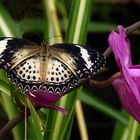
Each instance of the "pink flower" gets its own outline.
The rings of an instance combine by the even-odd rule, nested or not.
[[[130,44],[125,32],[124,28],[122,26],[118,26],[119,32],[119,33],[114,32],[114,30],[110,33],[108,41],[109,41],[109,45],[113,52],[115,56],[116,61],[121,73],[118,77],[113,80],[112,84],[114,87],[120,99],[123,106],[130,115],[134,118],[140,123],[140,65],[134,66],[132,64],[130,50]]]
[[[35,105],[40,106],[38,107],[49,108],[55,110],[57,110],[61,112],[65,115],[69,114],[68,113],[68,112],[67,110],[53,104],[51,103],[58,100],[61,96],[55,95],[54,95],[51,93],[47,93],[47,97],[46,95],[46,92],[41,91],[37,91],[36,93],[36,91],[32,92],[26,91],[25,93],[31,101],[35,103]]]

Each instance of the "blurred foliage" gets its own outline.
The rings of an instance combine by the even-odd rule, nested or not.
[[[138,139],[138,127],[136,123],[131,118],[128,124],[128,115],[123,115],[121,110],[121,106],[119,100],[111,86],[105,89],[97,89],[91,86],[90,88],[88,84],[84,86],[82,93],[78,95],[78,98],[82,100],[89,135],[89,139],[108,140],[112,138],[114,140],[132,140]],[[89,30],[85,31],[85,36],[82,31],[82,36],[79,42],[84,44],[85,43],[89,46],[98,50],[102,52],[106,49],[108,45],[107,40],[108,34],[112,28],[116,29],[116,25],[120,24],[126,27],[130,25],[139,20],[140,6],[139,0],[104,0],[97,0],[93,1],[90,15],[90,19],[88,23],[88,29]],[[54,36],[49,36],[45,35],[44,30],[48,30],[48,21],[46,21],[45,9],[43,1],[37,0],[1,0],[1,3],[7,12],[4,16],[9,28],[12,32],[13,36],[26,38],[40,44],[44,38],[48,38],[47,42]],[[56,0],[56,8],[60,26],[64,39],[66,36],[66,41],[72,42],[73,39],[68,39],[73,37],[72,33],[70,37],[67,33],[68,20],[70,15],[70,11],[72,4],[72,0]],[[68,131],[66,136],[64,133],[62,135],[58,134],[61,138],[65,136],[67,140],[71,134],[71,139],[80,139],[77,130],[77,123],[76,119],[73,120],[74,115],[72,112],[74,111],[74,106],[72,100],[75,100],[75,92],[74,90],[73,96],[69,102],[69,106],[73,106],[72,111],[67,119],[69,119],[66,124],[70,127],[61,126],[61,133],[63,130]],[[48,138],[47,136],[53,137],[54,130],[52,129],[54,124],[47,124],[51,119],[48,114],[54,115],[58,115],[57,113],[42,109],[38,113],[41,119],[46,126],[45,135],[46,139]],[[8,114],[6,114],[6,108],[8,108],[11,106],[9,102],[10,98],[5,97],[5,100],[2,97],[0,93],[0,102],[1,106],[0,113],[0,128],[4,122],[8,121]],[[118,70],[115,63],[113,56],[110,56],[108,60],[107,65],[111,70],[103,75],[97,77],[98,80],[103,80],[110,76]],[[29,116],[29,139],[36,139],[40,137],[42,138],[41,131],[38,123],[35,124],[38,129],[34,129],[33,127],[31,118]],[[140,56],[136,55],[138,45],[138,35],[131,36],[133,45],[134,47],[132,53],[134,62],[138,61],[139,57]],[[2,79],[2,76],[5,74],[0,73],[0,91],[7,93],[6,96],[10,95],[8,87],[6,78]],[[19,140],[19,137],[23,137],[23,127],[21,126],[20,132],[15,133],[15,139]],[[75,22],[78,17],[76,17],[73,22],[71,17],[71,26],[69,26],[69,32],[75,27]],[[32,112],[34,120],[40,120],[32,108]],[[18,109],[15,106],[14,111],[10,107],[11,113]],[[133,135],[134,134],[132,138],[128,135],[133,131]],[[66,122],[62,117],[58,116],[62,119],[60,122]],[[36,134],[39,129],[39,134],[35,138],[35,132]],[[1,14],[2,13],[3,9],[0,9]],[[3,34],[0,29],[0,34],[3,35]],[[53,118],[54,121],[57,118]],[[73,125],[71,123],[74,121]]]

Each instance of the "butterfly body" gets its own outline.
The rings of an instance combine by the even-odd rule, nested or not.
[[[85,48],[79,45],[69,44],[56,44],[48,47],[48,46],[44,44],[40,46],[30,41],[24,39],[10,38],[0,38],[0,68],[6,71],[9,78],[12,82],[25,92],[33,93],[34,96],[42,95],[48,102],[56,101],[58,99],[69,91],[80,85],[85,82],[93,78],[96,74],[98,72],[103,68],[105,64],[105,60],[104,56],[95,50],[89,48],[85,49]]]

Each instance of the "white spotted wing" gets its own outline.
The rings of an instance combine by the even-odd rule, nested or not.
[[[44,90],[47,92],[51,92],[55,94],[57,93],[62,95],[66,93],[70,90],[89,80],[101,69],[102,69],[105,63],[105,59],[102,54],[98,53],[96,50],[90,49],[86,49],[82,46],[71,44],[56,44],[52,46],[47,47],[46,45],[39,46],[27,40],[12,38],[2,38],[0,41],[0,69],[6,70],[10,79],[14,83],[23,90],[27,90],[31,91],[36,90]]]

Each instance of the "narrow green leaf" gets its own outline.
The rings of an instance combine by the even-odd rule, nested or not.
[[[11,95],[9,86],[6,82],[5,84],[5,81],[0,80],[0,91],[8,95],[9,95],[10,98]]]
[[[2,92],[7,94],[7,95],[11,96],[10,92],[9,83],[7,76],[5,72],[6,71],[0,70],[0,91],[2,91]]]
[[[72,5],[70,13],[69,22],[67,30],[66,37],[65,41],[69,43],[74,43],[85,44],[86,40],[87,31],[88,27],[88,23],[90,15],[91,10],[92,2],[91,0],[73,0],[72,3]]]
[[[38,18],[32,19],[34,18],[30,19],[32,18],[28,19],[26,19],[19,21],[21,22],[16,22],[16,24],[19,28],[21,33],[22,34],[26,32],[42,32],[45,28],[46,30],[47,24],[47,23],[45,19]],[[91,32],[103,33],[103,32],[107,33],[111,31],[113,29],[118,29],[116,28],[117,26],[118,25],[108,23],[96,22],[89,22],[88,25],[88,31]],[[62,20],[60,19],[59,21],[61,29],[62,29],[62,31],[66,32],[67,19],[63,20],[62,18]],[[45,38],[48,39],[45,41],[48,41],[49,37],[47,34]],[[40,25],[41,22],[41,27]]]
[[[63,107],[69,111],[69,114],[66,116],[64,116],[61,112],[57,111],[50,110],[49,113],[46,129],[46,131],[44,139],[53,140],[57,139],[62,140],[64,139],[65,135],[68,135],[66,134],[71,132],[68,132],[71,131],[69,126],[70,126],[71,122],[72,124],[71,120],[73,116],[74,112],[74,105],[73,103],[76,98],[76,94],[77,90],[74,90],[74,91],[70,93],[70,94],[74,95],[72,99],[72,97],[68,99],[68,95],[66,95],[63,97],[62,97],[61,101],[59,101],[55,104],[60,106]],[[67,131],[68,130],[69,128],[69,131]]]
[[[1,3],[0,4],[0,34],[1,32],[4,37],[16,37],[20,36],[20,34],[16,25],[12,18],[10,16],[6,9],[3,7]],[[9,119],[13,118],[17,113],[17,107],[14,103],[9,96],[10,94],[9,95],[9,90],[5,84],[6,83],[7,79],[6,81],[7,78],[3,79],[1,80],[5,81],[5,83],[3,81],[3,85],[1,82],[1,91],[2,91],[7,94],[1,94],[2,99],[3,103],[3,106],[7,114]],[[23,138],[22,127],[22,125],[18,125],[12,130],[13,134],[15,140],[19,140],[19,139]],[[3,77],[3,73],[1,76]],[[1,75],[1,71],[0,73]]]
[[[138,132],[139,128],[139,125],[132,117],[127,114],[125,115],[129,118],[129,122],[127,126],[122,125],[120,122],[117,122],[114,132],[112,138],[112,140],[138,140],[139,134],[139,130]]]
[[[130,136],[130,140],[138,140],[139,138],[139,127],[140,129],[138,122],[136,122],[133,118],[132,126],[131,130],[133,131],[130,131],[132,135]]]
[[[70,113],[66,116],[63,116],[61,112],[55,111],[50,110],[49,113],[46,130],[48,130],[45,134],[45,135],[44,139],[53,140],[58,140],[56,139],[63,140],[66,138],[69,139],[70,134],[72,126],[72,122],[74,114],[74,110],[75,104],[77,97],[78,90],[74,90],[74,91],[68,94],[61,98],[62,99],[57,102],[57,105],[66,108],[69,112]],[[71,9],[69,20],[67,33],[65,42],[72,43],[80,44],[85,44],[86,37],[87,33],[87,27],[89,19],[92,2],[92,0],[73,0],[72,4]],[[52,131],[49,131],[50,130]]]
[[[13,20],[10,16],[6,9],[2,6],[1,2],[0,4],[0,31],[1,31],[3,36],[12,37],[16,36],[20,36],[20,33],[18,29],[20,28],[17,28],[17,26]]]
[[[116,110],[110,106],[104,103],[95,97],[90,95],[86,92],[86,95],[85,92],[81,92],[81,93],[79,97],[80,98],[82,102],[86,103],[86,104],[91,106],[91,107],[95,108],[101,112],[104,113],[109,116],[115,119],[125,125],[127,125],[127,121],[128,122],[126,118],[125,117],[121,112]]]
[[[138,133],[139,125],[132,117],[128,117],[130,118],[129,123],[127,128],[126,126],[126,134],[125,132],[124,136],[122,140],[138,140]]]
[[[43,140],[43,134],[44,136],[43,131],[43,127],[42,122],[37,113],[30,100],[27,98],[27,103],[31,112],[32,123],[34,127],[33,127],[35,131],[35,134],[38,140]]]
[[[9,83],[7,76],[5,71],[0,69],[0,80],[2,80],[6,82],[7,83]]]
[[[126,129],[126,126],[119,122],[118,121],[115,127],[115,131],[114,132],[111,140],[123,140],[124,136],[124,135],[126,132],[125,133]]]

